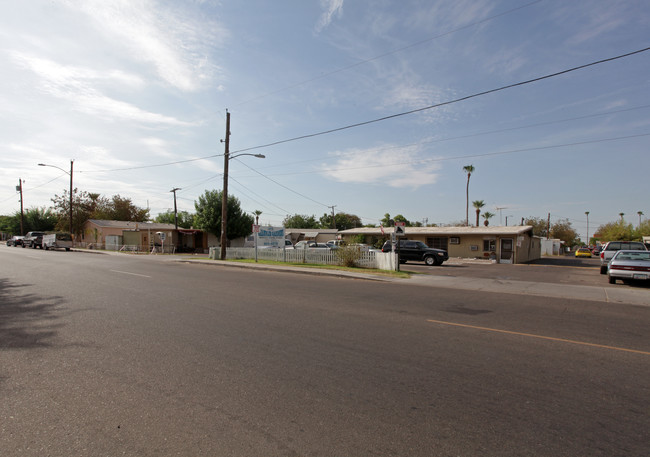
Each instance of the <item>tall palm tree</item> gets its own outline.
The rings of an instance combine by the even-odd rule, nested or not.
[[[637,213],[639,217],[639,228],[641,225],[641,217],[645,214],[641,211],[638,211]]]
[[[469,208],[469,184],[471,175],[474,171],[475,169],[473,165],[467,165],[463,167],[463,171],[467,173],[466,197],[466,224],[464,225],[468,226],[469,224],[468,220]]]
[[[622,211],[621,213],[619,213],[620,218],[621,216],[621,222],[625,221],[624,220],[623,218],[624,214]]]
[[[259,217],[262,213],[263,212],[259,210],[255,210],[253,213],[255,214],[256,220],[256,225],[259,225]]]
[[[485,219],[484,224],[486,226],[490,225],[489,224],[489,219],[495,216],[495,214],[488,211],[487,211],[483,213],[483,218]]]
[[[476,210],[476,225],[478,228],[479,224],[479,217],[481,209],[481,208],[485,206],[485,202],[482,200],[475,200],[477,201],[473,201],[473,205]]]

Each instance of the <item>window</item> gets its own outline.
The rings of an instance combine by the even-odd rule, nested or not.
[[[494,239],[486,239],[484,240],[483,241],[483,250],[486,251],[496,251],[496,240]]]
[[[460,237],[450,237],[450,244],[456,244],[456,245],[460,244]]]
[[[448,246],[448,238],[446,237],[430,237],[426,239],[426,244],[430,247],[438,249],[446,250],[448,249],[447,244]]]

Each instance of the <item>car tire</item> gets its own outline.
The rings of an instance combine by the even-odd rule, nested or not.
[[[616,278],[611,276],[608,276],[609,285],[610,284],[616,284]]]
[[[600,269],[600,274],[602,274],[603,275],[607,273],[607,266],[601,266]]]
[[[426,256],[424,259],[425,264],[429,266],[435,266],[436,264],[436,259],[432,256]]]

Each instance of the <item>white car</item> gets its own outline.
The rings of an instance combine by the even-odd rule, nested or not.
[[[617,279],[621,279],[625,282],[632,280],[638,280],[645,281],[650,280],[650,251],[632,250],[620,250],[614,254],[609,263],[607,269],[607,273],[610,284],[615,284]]]

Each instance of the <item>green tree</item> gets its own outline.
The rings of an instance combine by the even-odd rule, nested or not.
[[[195,223],[197,227],[214,235],[219,236],[221,232],[221,227],[222,191],[215,190],[209,191],[208,189],[195,203],[196,214],[195,217]],[[226,238],[229,240],[247,236],[252,232],[253,217],[242,210],[239,201],[236,197],[229,195],[227,202],[227,216]]]
[[[342,230],[359,227],[363,226],[361,219],[356,215],[340,212],[335,214],[336,230]],[[325,213],[319,220],[321,228],[331,228],[333,224],[332,223],[332,215]]]
[[[533,217],[529,217],[524,220],[524,225],[529,225],[533,227],[533,235],[545,238],[549,237],[548,230],[548,224],[546,219]]]
[[[487,211],[483,213],[484,223],[485,227],[489,225],[489,219],[495,216],[495,214],[488,211]]]
[[[130,198],[125,198],[118,195],[112,197],[110,204],[110,219],[113,220],[125,221],[144,222],[149,219],[149,210],[144,208],[140,208],[133,204]]]
[[[283,221],[283,226],[286,228],[296,228],[315,229],[320,228],[320,223],[316,220],[314,215],[311,216],[295,214],[294,215],[285,217]]]
[[[384,227],[389,227],[394,225],[394,221],[391,218],[389,213],[385,213],[384,217],[380,220],[381,225]]]
[[[191,228],[194,224],[194,215],[186,211],[177,212],[178,222],[178,226],[187,229]],[[155,222],[160,223],[175,224],[176,216],[172,210],[167,211],[159,214],[154,220]]]
[[[612,241],[631,240],[638,239],[632,226],[632,224],[627,224],[622,219],[616,222],[612,222],[599,226],[594,236],[602,242]]]
[[[550,236],[553,238],[562,240],[565,244],[565,246],[572,247],[578,244],[579,240],[578,233],[573,229],[571,224],[568,219],[560,219],[551,226]]]
[[[33,207],[24,212],[24,232],[26,233],[30,231],[53,231],[57,225],[58,219],[57,215],[50,209]],[[20,217],[19,213],[17,217]]]
[[[643,236],[650,236],[650,220],[646,219],[642,221],[634,232],[634,238],[641,241]]]
[[[485,205],[485,202],[482,200],[477,200],[472,202],[474,207],[476,210],[476,226],[479,227],[479,218],[481,210]]]
[[[465,225],[467,226],[469,225],[469,221],[468,217],[469,213],[469,186],[471,174],[475,171],[475,167],[472,165],[467,165],[463,167],[463,171],[467,174],[466,195],[466,216]]]
[[[20,214],[21,213],[17,212],[13,215],[9,216],[4,215],[0,216],[0,231],[14,235],[20,235]]]

